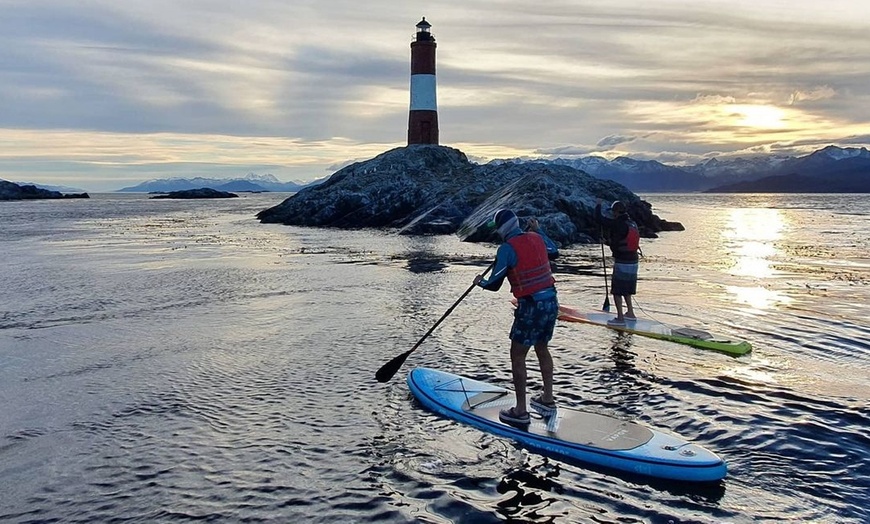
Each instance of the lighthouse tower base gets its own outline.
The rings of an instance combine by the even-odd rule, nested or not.
[[[412,110],[409,115],[408,140],[408,145],[417,144],[428,144],[439,145],[439,132],[437,111],[429,110]]]

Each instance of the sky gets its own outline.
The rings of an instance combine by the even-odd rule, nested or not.
[[[0,0],[0,179],[108,192],[151,179],[178,177],[238,178],[250,173],[271,174],[283,181],[309,181],[327,176],[343,166],[407,144],[411,43],[418,21],[425,15],[437,43],[437,91],[441,144],[460,149],[475,161],[520,157],[624,156],[679,165],[710,159],[763,154],[802,155],[832,144],[844,147],[870,147],[870,0],[550,0],[442,0],[435,2],[380,0]]]

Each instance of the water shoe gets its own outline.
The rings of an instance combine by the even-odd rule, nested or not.
[[[548,416],[554,413],[557,409],[556,402],[544,403],[542,400],[543,395],[539,395],[530,399],[530,406],[537,411],[543,415]]]
[[[499,415],[500,421],[508,424],[519,425],[526,425],[530,424],[530,417],[529,413],[525,413],[521,415],[517,415],[516,408],[512,408],[505,410],[500,410]]]

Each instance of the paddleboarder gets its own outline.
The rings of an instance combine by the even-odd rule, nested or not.
[[[632,321],[636,320],[632,302],[632,295],[636,295],[639,260],[639,234],[637,226],[631,219],[624,204],[620,201],[614,201],[611,206],[612,218],[605,216],[601,213],[602,201],[599,197],[594,212],[595,219],[608,231],[608,244],[611,250],[614,260],[611,283],[611,291],[617,310],[617,317],[607,322],[615,326],[625,325],[626,320]],[[623,315],[623,299],[627,309]]]
[[[510,334],[511,345],[510,352],[512,375],[517,405],[499,412],[499,419],[507,424],[526,425],[530,423],[530,416],[526,404],[527,369],[525,361],[530,348],[534,347],[543,378],[543,392],[530,400],[531,406],[546,417],[557,410],[553,394],[553,360],[548,348],[558,314],[557,294],[549,260],[556,258],[559,253],[556,244],[541,231],[537,219],[530,218],[528,231],[523,232],[516,214],[510,209],[500,209],[495,215],[489,226],[494,227],[503,242],[498,249],[492,273],[486,279],[482,274],[475,277],[474,283],[487,290],[498,291],[506,277],[510,283],[511,291],[518,301]]]

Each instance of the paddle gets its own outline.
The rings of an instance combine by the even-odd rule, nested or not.
[[[602,263],[604,275],[605,287],[605,298],[604,303],[602,307],[602,311],[609,312],[610,309],[609,294],[607,279],[606,262],[604,247],[603,236],[603,231],[600,227],[600,240],[602,255]]]
[[[453,310],[477,285],[476,283],[470,286],[459,298],[441,317],[410,350],[395,357],[380,368],[376,373],[375,377],[380,382],[387,382],[394,376],[410,354],[414,352],[421,344]],[[484,275],[495,265],[494,261],[481,273]]]

